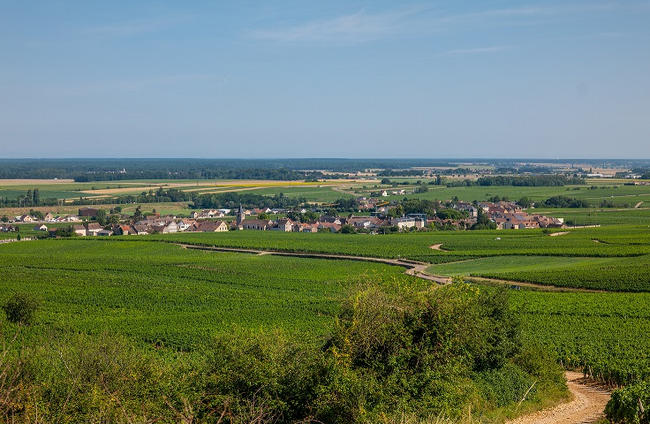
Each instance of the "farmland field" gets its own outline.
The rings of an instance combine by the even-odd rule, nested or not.
[[[641,379],[650,377],[650,338],[646,337],[650,330],[650,293],[625,294],[621,293],[563,293],[523,290],[511,292],[511,297],[525,324],[524,332],[528,338],[553,350],[565,366],[590,371],[597,378],[615,384],[624,384]]]
[[[142,344],[154,344],[175,348],[190,349],[217,334],[243,329],[259,331],[279,329],[316,342],[328,333],[345,291],[363,275],[389,283],[428,286],[426,282],[403,274],[403,268],[361,262],[281,257],[234,253],[222,253],[183,249],[176,245],[151,241],[151,237],[138,237],[135,241],[112,239],[47,240],[0,245],[0,263],[4,271],[0,276],[0,302],[15,291],[28,291],[39,295],[44,301],[38,325],[93,334],[109,331],[127,336]],[[567,367],[589,368],[602,379],[615,382],[628,382],[650,374],[649,341],[637,336],[650,331],[650,293],[559,293],[522,290],[511,292],[514,308],[523,319],[525,336],[531,340],[549,347]],[[561,270],[613,263],[620,258],[524,257],[503,256],[485,264],[485,258],[437,266],[450,270],[449,274],[469,271],[468,263],[482,273],[503,268],[521,272],[531,272],[550,267]]]
[[[260,330],[278,328],[313,339],[321,338],[331,325],[341,298],[348,288],[360,275],[365,274],[388,280],[395,278],[416,280],[402,274],[402,268],[360,262],[301,259],[189,250],[165,243],[122,242],[117,243],[99,240],[41,240],[0,245],[0,304],[15,291],[27,291],[41,296],[45,302],[41,315],[43,324],[96,334],[106,331],[121,333],[147,343],[160,342],[168,346],[188,348],[221,332],[227,332],[237,327]]]

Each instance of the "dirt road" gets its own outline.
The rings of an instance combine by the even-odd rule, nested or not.
[[[603,415],[604,408],[610,397],[609,393],[586,382],[581,373],[567,371],[566,375],[569,389],[573,396],[572,400],[549,409],[542,410],[535,413],[523,416],[508,422],[505,424],[588,424],[597,422]]]
[[[450,278],[426,274],[424,270],[432,264],[406,260],[367,257],[316,253],[309,253],[270,251],[251,249],[199,246],[197,245],[180,244],[181,247],[188,249],[206,250],[213,251],[229,252],[248,253],[262,255],[268,255],[311,258],[329,259],[340,260],[348,260],[380,263],[402,267],[407,269],[404,273],[441,284],[446,284],[450,282]]]

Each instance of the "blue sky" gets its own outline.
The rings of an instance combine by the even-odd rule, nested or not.
[[[0,1],[0,157],[195,157],[218,158],[304,157],[411,157],[650,158],[650,1],[425,1],[233,1]]]

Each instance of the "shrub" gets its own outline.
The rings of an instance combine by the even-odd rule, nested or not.
[[[646,424],[650,423],[650,415],[647,410],[650,405],[650,384],[647,382],[639,382],[614,391],[611,398],[606,407],[605,412],[608,419],[614,423],[629,424]]]
[[[40,306],[40,300],[32,294],[19,292],[11,296],[2,307],[7,316],[7,318],[10,322],[28,325],[34,322],[36,312]]]

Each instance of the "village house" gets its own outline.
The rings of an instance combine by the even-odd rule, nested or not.
[[[96,223],[88,223],[86,224],[85,225],[86,231],[86,235],[89,236],[97,236],[99,232],[103,230],[103,228],[100,224]]]
[[[80,208],[78,211],[78,216],[83,217],[96,217],[97,215],[98,210],[94,208],[84,207],[85,208]]]
[[[357,216],[351,215],[347,217],[346,223],[355,227],[358,228],[372,229],[380,227],[387,224],[384,220],[378,217]]]
[[[203,221],[199,222],[197,228],[193,231],[202,232],[222,232],[229,231],[229,225],[224,221],[221,220],[217,221]]]
[[[342,226],[341,224],[322,222],[318,224],[318,230],[327,230],[333,233],[339,232]]]
[[[135,235],[137,234],[136,230],[129,225],[123,224],[121,225],[117,225],[113,226],[113,231],[114,235]]]
[[[318,232],[319,226],[317,223],[294,223],[292,230],[292,231],[297,232],[314,233]]]
[[[269,220],[255,219],[246,219],[239,224],[242,229],[253,230],[260,230],[264,231],[269,230],[272,225],[273,225],[273,221]]]
[[[187,231],[191,231],[192,228],[196,226],[196,220],[184,218],[177,222],[178,230],[180,232]]]
[[[87,235],[87,231],[85,226],[83,225],[73,225],[73,231],[79,236],[85,236]]]
[[[214,209],[204,209],[197,215],[199,216],[195,216],[192,218],[213,218],[217,217],[217,218],[225,216],[226,215],[222,212],[218,210]]]
[[[135,223],[132,227],[135,231],[136,236],[137,235],[145,235],[149,234],[153,232],[152,228],[149,225],[145,224],[141,224]]]
[[[7,233],[8,232],[15,232],[16,230],[14,226],[7,224],[2,224],[4,225],[0,225],[0,231]]]
[[[292,223],[291,219],[285,218],[286,219],[281,219],[275,222],[269,229],[269,230],[274,231],[281,231],[288,232],[292,231],[293,221]]]

